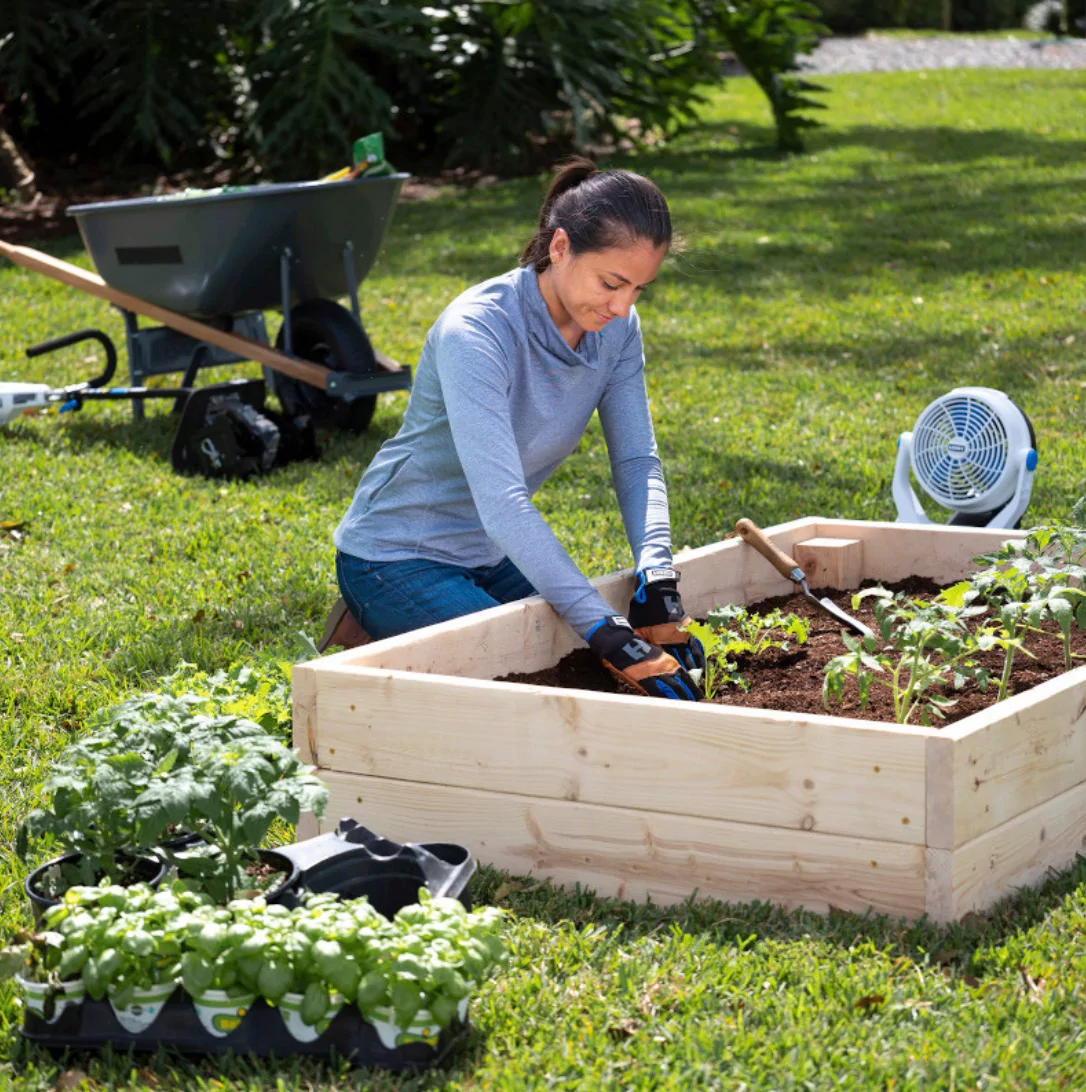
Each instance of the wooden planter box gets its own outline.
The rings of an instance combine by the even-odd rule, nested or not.
[[[466,844],[482,862],[567,885],[580,882],[606,895],[668,903],[696,894],[732,901],[764,900],[821,911],[833,907],[947,921],[984,908],[1086,852],[1086,666],[942,729],[905,727],[826,715],[805,715],[494,682],[493,677],[548,668],[582,643],[543,600],[534,598],[300,665],[294,669],[294,739],[331,789],[326,826],[349,814],[396,841],[448,841]],[[945,582],[968,573],[972,558],[1018,532],[810,518],[770,528],[769,535],[805,567],[811,587],[855,588],[863,579],[894,581],[914,574]],[[791,592],[793,586],[741,540],[736,538],[677,555],[685,605],[696,616],[721,603],[743,604]],[[628,570],[595,582],[615,610],[624,612],[633,588]]]

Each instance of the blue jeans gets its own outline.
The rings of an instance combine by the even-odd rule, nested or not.
[[[538,594],[536,590],[508,558],[491,567],[468,568],[422,559],[381,562],[367,561],[337,550],[336,571],[341,593],[351,613],[373,639],[382,639]]]

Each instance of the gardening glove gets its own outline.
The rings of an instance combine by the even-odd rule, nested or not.
[[[676,586],[681,575],[670,567],[656,567],[638,571],[635,575],[637,586],[630,604],[628,616],[631,625],[638,636],[651,643],[659,646],[688,670],[704,670],[706,665],[704,650],[700,641],[679,629],[693,620],[685,612]]]
[[[608,670],[622,682],[647,695],[679,700],[698,701],[703,700],[704,694],[685,669],[674,657],[635,634],[629,622],[621,616],[605,617],[589,631],[587,638],[590,648]]]

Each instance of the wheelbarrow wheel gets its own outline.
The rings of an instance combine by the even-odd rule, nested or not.
[[[329,299],[312,299],[299,304],[290,311],[294,355],[333,370],[359,375],[372,375],[380,370],[367,334],[348,309]],[[358,433],[364,432],[370,423],[376,407],[376,395],[361,397],[351,402],[341,401],[304,382],[266,369],[268,383],[278,398],[285,412],[292,416],[309,415],[316,426]],[[276,340],[276,348],[283,349],[284,333],[281,327]]]

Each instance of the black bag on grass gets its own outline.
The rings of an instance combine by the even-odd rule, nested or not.
[[[209,478],[244,479],[296,460],[316,458],[319,454],[312,422],[307,418],[274,413],[264,408],[265,387],[263,379],[242,379],[196,389],[187,399],[173,444],[172,459],[174,468],[181,473],[197,473]]]

